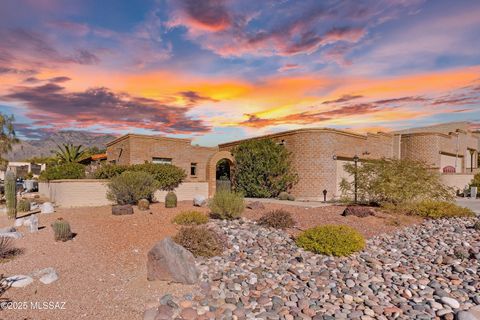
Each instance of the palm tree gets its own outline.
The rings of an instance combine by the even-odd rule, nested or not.
[[[74,146],[76,145],[70,144],[63,144],[63,148],[62,146],[57,146],[59,150],[55,152],[56,156],[58,159],[60,163],[73,163],[78,162],[84,158],[85,154],[85,150],[82,145]]]

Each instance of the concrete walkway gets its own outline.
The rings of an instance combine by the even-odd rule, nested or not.
[[[457,197],[456,203],[461,206],[469,208],[473,211],[478,215],[480,215],[480,199],[459,198],[458,198]]]

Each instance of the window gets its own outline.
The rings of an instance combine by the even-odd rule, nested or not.
[[[153,157],[152,159],[152,163],[159,164],[172,164],[172,159],[170,158],[165,158]]]
[[[191,163],[191,176],[196,176],[197,174],[197,163]]]

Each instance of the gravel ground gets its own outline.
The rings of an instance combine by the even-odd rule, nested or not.
[[[194,209],[190,202],[180,202],[176,209],[165,209],[162,204],[154,204],[148,212],[136,211],[132,216],[112,216],[110,207],[62,209],[51,215],[39,215],[41,229],[38,234],[30,234],[25,227],[19,228],[26,236],[14,242],[17,247],[23,249],[24,253],[12,260],[5,263],[0,263],[0,272],[8,276],[20,274],[29,274],[40,269],[51,267],[55,268],[59,275],[59,280],[49,285],[42,284],[37,281],[24,288],[11,288],[1,297],[10,299],[15,302],[65,302],[65,310],[8,310],[0,311],[0,319],[46,319],[50,320],[63,319],[140,319],[146,307],[158,304],[158,299],[167,292],[179,296],[191,291],[193,287],[159,281],[153,282],[146,281],[146,253],[158,241],[167,236],[175,234],[178,227],[170,223],[171,218],[181,211]],[[245,216],[252,219],[260,216],[264,211],[281,208],[287,209],[295,216],[300,229],[324,223],[344,223],[357,228],[367,236],[392,231],[400,225],[416,222],[412,220],[397,222],[395,217],[378,217],[360,218],[339,216],[344,207],[301,208],[286,205],[266,204],[264,209],[257,212],[246,209]],[[63,243],[55,243],[50,225],[57,217],[62,217],[71,223],[72,229],[77,235],[74,240]],[[11,224],[3,215],[0,219],[0,228]],[[207,213],[207,208],[194,208]],[[299,230],[290,230],[294,233]]]
[[[202,272],[202,281],[192,293],[182,297],[167,295],[160,300],[160,305],[146,311],[146,319],[153,319],[153,314],[158,313],[156,320],[167,319],[203,320],[212,319],[269,319],[289,320],[300,319],[328,320],[339,319],[371,320],[376,319],[415,319],[480,320],[480,232],[472,228],[475,219],[452,219],[450,220],[426,221],[422,224],[375,237],[368,240],[365,250],[349,257],[337,258],[314,254],[298,248],[287,234],[279,230],[263,228],[248,220],[228,222],[222,221],[210,222],[211,227],[228,236],[230,246],[222,256],[202,260],[197,263]]]

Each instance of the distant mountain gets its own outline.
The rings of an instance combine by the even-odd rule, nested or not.
[[[85,147],[97,147],[101,149],[106,148],[106,144],[116,138],[116,136],[109,134],[105,134],[101,135],[93,133],[77,131],[61,131],[45,136],[45,138],[38,140],[24,140],[12,147],[12,151],[7,154],[5,158],[10,161],[22,161],[34,157],[44,157],[52,155],[52,150],[56,150],[58,145],[61,145],[65,143],[71,143],[75,145],[82,145]]]

